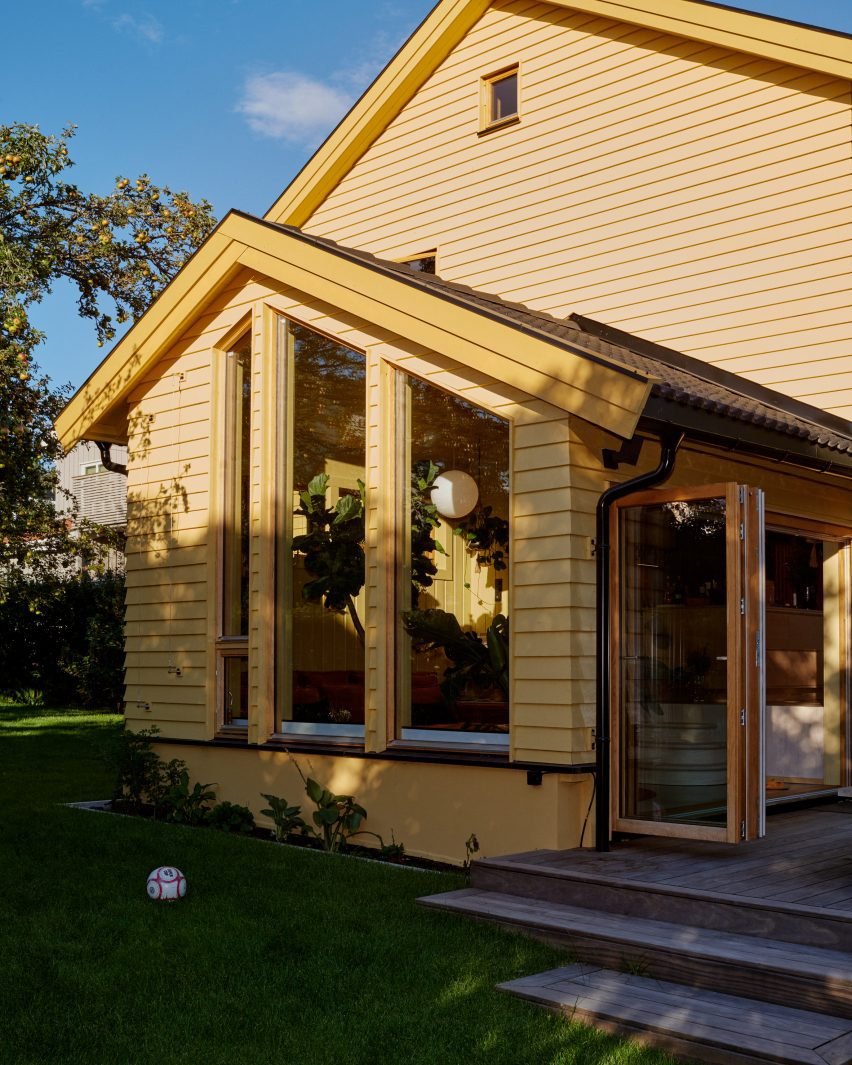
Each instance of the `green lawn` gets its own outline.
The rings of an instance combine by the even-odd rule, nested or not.
[[[0,707],[0,855],[4,877],[0,899],[0,1061],[22,1065],[365,1065],[441,1065],[660,1064],[671,1059],[586,1030],[493,990],[496,982],[560,964],[565,956],[540,944],[459,918],[422,910],[413,904],[417,896],[459,886],[458,876],[400,869],[197,830],[63,808],[60,803],[108,796],[112,782],[102,757],[118,725],[115,717]],[[176,864],[188,877],[189,895],[177,905],[151,902],[144,893],[147,873],[160,864]]]

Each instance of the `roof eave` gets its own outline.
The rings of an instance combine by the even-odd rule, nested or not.
[[[719,447],[730,452],[745,453],[845,478],[852,478],[852,454],[842,452],[791,434],[767,428],[711,411],[702,410],[674,400],[658,396],[650,396],[639,424],[639,429],[669,426],[682,430],[689,439]]]
[[[419,345],[434,350],[570,413],[586,417],[619,436],[631,436],[656,379],[614,362],[482,313],[449,295],[445,298],[408,283],[406,278],[251,217],[231,212],[199,251],[72,398],[57,420],[57,434],[66,449],[84,437],[122,442],[128,395],[237,270],[247,268]]]

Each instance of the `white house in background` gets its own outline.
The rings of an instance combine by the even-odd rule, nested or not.
[[[79,516],[106,526],[125,526],[127,521],[126,476],[106,469],[96,443],[85,441],[72,448],[57,464],[59,480],[55,495],[55,502],[58,513],[70,513],[76,499]],[[108,569],[124,571],[126,560],[123,552],[111,549],[108,554],[106,564]],[[110,454],[111,463],[121,465],[127,464],[127,448],[113,444]]]

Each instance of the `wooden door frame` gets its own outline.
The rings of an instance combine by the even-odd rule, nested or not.
[[[763,745],[763,723],[761,709],[762,665],[749,668],[744,656],[762,635],[762,573],[755,563],[758,557],[762,559],[762,491],[730,482],[685,487],[647,490],[624,498],[612,505],[610,535],[613,546],[609,594],[611,614],[610,653],[611,700],[610,704],[611,768],[610,822],[614,830],[674,838],[735,843],[762,834],[761,772]],[[724,497],[726,505],[727,649],[726,748],[727,752],[727,819],[725,827],[675,824],[620,817],[621,782],[621,732],[620,725],[621,689],[620,650],[622,565],[621,560],[620,513],[627,508],[669,502],[685,502]],[[746,714],[741,724],[741,710]]]
[[[839,731],[841,778],[840,787],[852,786],[852,704],[852,624],[852,531],[847,527],[815,519],[767,510],[765,517],[765,529],[799,535],[837,544],[841,549],[840,569],[839,610],[843,622],[840,641],[839,684],[840,719]]]

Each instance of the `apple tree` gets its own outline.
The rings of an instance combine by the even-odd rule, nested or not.
[[[79,316],[91,320],[99,345],[114,339],[117,327],[137,319],[214,227],[211,204],[154,184],[145,173],[134,179],[119,177],[105,195],[84,191],[66,178],[73,164],[68,152],[73,126],[56,135],[42,133],[36,125],[0,125],[0,570],[17,561],[31,571],[70,550],[66,526],[56,518],[53,500],[56,483],[53,462],[61,453],[52,422],[68,396],[68,389],[58,388],[37,370],[36,353],[43,336],[32,324],[29,313],[61,279],[75,286]]]

